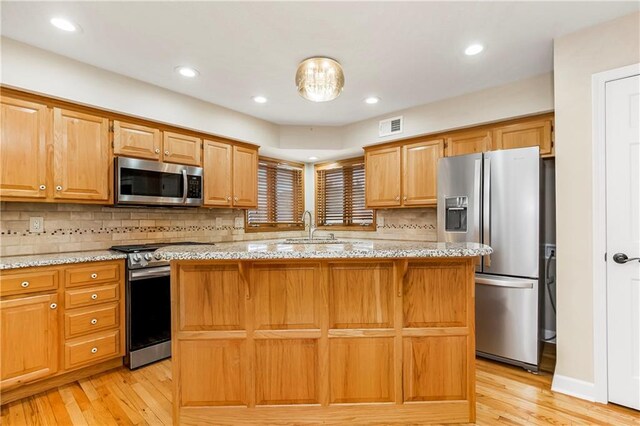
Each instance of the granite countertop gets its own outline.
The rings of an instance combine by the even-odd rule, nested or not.
[[[98,251],[87,251],[46,254],[28,255],[20,256],[4,257],[0,258],[0,270],[45,266],[102,261],[122,259],[126,259],[126,254],[108,250],[102,250]]]
[[[218,243],[214,245],[182,246],[167,246],[156,251],[168,260],[235,260],[288,259],[324,259],[347,258],[399,258],[468,257],[491,254],[493,250],[488,246],[476,243],[446,243],[381,240],[344,240],[340,243],[316,244],[296,244],[286,243],[282,240],[268,240],[253,242],[249,241],[229,243]]]

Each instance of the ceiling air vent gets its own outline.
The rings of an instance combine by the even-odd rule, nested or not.
[[[395,117],[379,121],[379,137],[390,136],[388,135],[398,134],[403,132],[403,116],[398,116],[400,117]]]

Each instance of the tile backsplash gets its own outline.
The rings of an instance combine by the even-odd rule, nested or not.
[[[177,242],[182,241],[215,242],[293,237],[305,235],[302,231],[244,233],[244,212],[240,210],[224,209],[204,209],[120,208],[90,205],[1,202],[0,207],[0,255],[5,256],[106,249],[114,245],[146,243],[165,241]],[[335,231],[336,237],[419,240],[436,241],[436,218],[435,209],[409,209],[405,210],[382,210],[378,212],[379,223],[376,232],[358,231]],[[42,217],[44,221],[44,231],[40,233],[29,233],[29,217]],[[318,230],[318,236],[330,231]]]

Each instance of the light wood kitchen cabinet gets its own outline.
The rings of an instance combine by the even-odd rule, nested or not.
[[[437,170],[438,160],[444,156],[444,141],[441,139],[436,139],[405,145],[403,147],[403,206],[410,206],[436,204],[437,200]]]
[[[111,198],[112,176],[112,162],[109,138],[109,124],[107,118],[54,107],[54,134],[53,149],[54,153],[53,170],[53,181],[54,187],[53,196],[54,200],[87,200],[108,202]]]
[[[498,127],[494,129],[494,149],[510,149],[539,146],[541,156],[547,156],[552,154],[552,137],[553,121],[551,117],[544,119],[530,120]]]
[[[491,129],[486,130],[474,130],[451,134],[446,139],[446,156],[454,156],[486,152],[492,149]]]
[[[373,149],[365,151],[365,182],[366,205],[371,208],[376,207],[395,207],[401,205],[401,148],[397,146],[378,149]]]
[[[58,332],[59,316],[58,297],[56,293],[0,301],[0,314],[2,329],[0,336],[2,355],[0,362],[1,368],[0,372],[1,378],[0,389],[5,390],[22,384],[53,375],[57,372],[59,347]]]
[[[201,161],[202,139],[196,137],[173,132],[164,131],[163,134],[163,161],[165,162],[197,166],[201,166]]]
[[[204,140],[203,145],[204,190],[203,201],[204,205],[209,206],[231,207],[232,203],[232,164],[233,146],[227,143],[210,140]]]
[[[233,146],[233,180],[232,184],[233,192],[233,207],[250,208],[257,207],[258,163],[258,153],[257,149],[243,146]]]
[[[162,139],[160,130],[155,128],[125,122],[118,120],[113,120],[113,145],[114,155],[119,155],[154,160],[159,160],[161,156],[161,145]]]
[[[0,171],[0,198],[25,198],[42,199],[46,198],[48,193],[47,176],[47,147],[50,142],[50,113],[47,107],[41,104],[3,96],[0,100],[1,110],[0,155],[1,166]]]

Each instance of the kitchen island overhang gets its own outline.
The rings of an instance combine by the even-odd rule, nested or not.
[[[491,253],[490,247],[472,243],[425,243],[389,241],[363,241],[345,244],[290,245],[277,242],[231,243],[212,246],[178,246],[161,249],[162,255],[171,261],[172,279],[173,420],[177,424],[444,423],[474,422],[475,418],[474,257]]]

